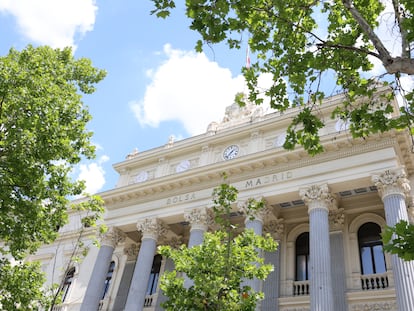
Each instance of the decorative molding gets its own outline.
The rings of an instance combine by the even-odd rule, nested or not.
[[[389,302],[385,302],[373,303],[375,302],[370,303],[354,304],[350,305],[350,310],[355,311],[397,311],[397,305],[395,301],[387,301]]]
[[[205,208],[200,208],[196,209],[188,210],[184,212],[184,216],[185,220],[189,222],[191,224],[191,228],[190,231],[194,229],[197,229],[205,231],[208,229],[208,220],[207,209]]]
[[[336,210],[331,210],[329,214],[329,219],[330,227],[331,231],[337,231],[341,230],[342,231],[344,227],[345,219],[344,208],[340,208]]]
[[[138,231],[142,231],[142,239],[147,238],[156,240],[160,237],[162,237],[166,234],[167,230],[165,226],[162,222],[162,221],[156,218],[148,218],[138,221],[137,226]]]
[[[336,204],[336,200],[334,196],[330,192],[329,188],[327,184],[323,184],[321,185],[313,185],[309,187],[303,188],[299,190],[299,194],[304,202],[308,207],[308,213],[315,209],[321,209],[332,210],[337,208]]]
[[[272,220],[270,221],[265,223],[263,229],[264,233],[268,233],[272,236],[274,240],[279,241],[282,239],[284,232],[284,219],[282,218],[278,218],[274,220]]]
[[[411,189],[410,184],[405,171],[403,167],[391,170],[387,170],[382,173],[372,175],[372,181],[377,188],[382,200],[387,196],[395,194],[402,195],[405,197],[407,196]]]
[[[119,243],[123,243],[125,241],[126,237],[125,233],[122,232],[122,231],[115,227],[110,227],[106,233],[103,236],[101,240],[101,244],[115,248]]]
[[[279,311],[310,311],[310,308],[308,307],[297,307],[291,308],[287,307],[289,308],[281,308],[281,310]]]
[[[172,236],[171,238],[167,238],[163,239],[162,244],[163,245],[168,245],[172,248],[174,249],[178,249],[184,244],[182,236],[176,235],[178,236]]]
[[[127,255],[127,261],[136,260],[139,252],[140,246],[141,243],[135,244],[137,243],[132,243],[124,248],[124,254]]]

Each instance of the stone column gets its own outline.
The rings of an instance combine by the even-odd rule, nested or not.
[[[204,235],[208,228],[207,220],[208,220],[206,208],[202,208],[198,209],[193,209],[184,213],[185,220],[189,222],[191,226],[190,230],[190,234],[188,243],[188,247],[190,248],[196,245],[202,244]]]
[[[249,207],[251,200],[246,200],[248,201],[238,203],[238,209],[246,215],[245,224],[245,229],[252,229],[256,235],[262,235],[263,229],[263,225],[265,217],[271,212],[266,206],[264,208],[257,210],[250,210]],[[245,285],[250,286],[253,290],[257,292],[261,290],[261,280],[254,278],[256,279],[246,280],[242,284]],[[257,198],[256,201],[262,201],[264,198]]]
[[[101,242],[101,246],[98,253],[95,263],[81,307],[80,311],[93,311],[98,310],[99,304],[102,297],[104,285],[108,270],[112,257],[113,252],[117,244],[125,240],[125,234],[118,229],[112,226],[106,233],[103,238]]]
[[[277,249],[273,252],[265,252],[265,263],[268,264],[268,263],[273,264],[274,268],[273,272],[269,274],[263,285],[263,292],[265,296],[263,301],[261,305],[261,311],[279,311],[279,304],[278,300],[280,296],[280,242],[283,236],[284,228],[284,220],[280,218],[269,222],[265,223],[264,228],[264,232],[270,234],[278,244]]]
[[[386,221],[388,226],[395,226],[395,224],[402,220],[409,221],[405,199],[410,191],[410,185],[403,168],[392,170],[388,170],[382,173],[373,175],[372,180],[378,190],[384,204]],[[414,261],[405,261],[395,254],[391,256],[393,267],[393,271],[397,300],[398,310],[403,311],[410,311],[414,305],[414,296],[413,292],[414,284]]]
[[[310,280],[310,289],[311,311],[330,311],[335,310],[333,300],[330,253],[329,226],[329,222],[328,218],[329,208],[333,206],[334,200],[329,191],[328,187],[325,183],[324,185],[312,185],[311,187],[300,189],[300,195],[308,208],[310,228]]]
[[[207,223],[208,219],[207,210],[206,208],[201,208],[199,209],[193,209],[184,213],[185,220],[189,222],[191,226],[190,230],[190,234],[188,244],[188,248],[190,248],[197,245],[201,245],[203,243],[204,235],[208,228],[208,224]],[[193,281],[185,275],[184,280],[184,284],[185,288],[189,288],[193,285]]]
[[[144,306],[145,297],[152,266],[154,256],[156,251],[157,239],[165,233],[165,228],[160,220],[154,218],[152,219],[145,219],[137,223],[137,227],[142,233],[141,245],[134,271],[124,311],[142,311]]]
[[[347,311],[348,309],[346,298],[346,282],[344,244],[343,230],[345,219],[344,208],[331,210],[329,215],[330,229],[330,240],[331,260],[333,299],[335,307],[335,311]]]

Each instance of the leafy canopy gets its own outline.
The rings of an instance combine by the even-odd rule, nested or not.
[[[0,257],[4,257],[0,264],[0,310],[35,310],[44,298],[39,294],[43,281],[37,265],[25,264],[20,261],[27,255],[35,252],[41,244],[52,242],[57,236],[58,229],[66,223],[70,197],[81,194],[85,183],[73,181],[70,176],[71,168],[80,161],[82,157],[90,158],[94,157],[94,148],[90,141],[92,133],[86,129],[86,124],[91,118],[87,108],[82,104],[81,93],[90,94],[94,92],[96,84],[106,76],[104,71],[93,67],[90,60],[85,58],[74,59],[70,47],[62,50],[47,47],[36,47],[29,46],[21,51],[11,49],[7,55],[0,58],[0,241]],[[102,202],[97,198],[92,197],[76,208],[89,210],[94,215],[102,214]],[[88,221],[93,224],[98,216],[91,217]],[[4,258],[13,258],[12,262]],[[8,303],[13,301],[13,306]]]
[[[382,235],[384,244],[384,250],[393,254],[397,254],[401,258],[407,261],[414,260],[414,225],[410,224],[406,221],[401,221],[394,226],[396,227],[386,227],[386,228]]]
[[[288,134],[284,147],[292,150],[298,142],[312,155],[321,152],[323,148],[320,142],[319,131],[325,124],[317,114],[317,106],[325,96],[338,92],[344,92],[348,99],[334,111],[332,117],[350,121],[350,132],[355,137],[365,137],[370,134],[394,129],[412,128],[413,119],[413,92],[402,88],[400,79],[401,74],[414,75],[414,62],[411,51],[414,39],[414,1],[408,0],[379,1],[373,0],[251,0],[238,1],[218,0],[186,0],[186,13],[191,22],[190,28],[200,34],[201,38],[196,45],[196,51],[202,51],[203,44],[214,44],[223,42],[231,48],[239,49],[242,45],[247,46],[245,40],[257,59],[250,67],[242,70],[246,79],[249,91],[248,100],[260,105],[264,99],[259,96],[263,91],[257,87],[258,76],[267,73],[273,77],[273,84],[265,92],[273,108],[283,111],[293,106],[300,106],[301,110],[287,130]],[[394,120],[385,117],[392,109],[389,96],[382,98],[383,105],[378,106],[373,96],[374,91],[381,81],[385,83],[391,79],[396,81],[391,86],[403,95],[405,105],[401,109],[402,115]],[[175,0],[153,0],[155,8],[152,13],[163,18],[167,17],[175,6]],[[376,77],[368,72],[374,67],[374,61],[382,64],[385,74]],[[389,50],[385,44],[391,42],[395,51]],[[328,89],[331,80],[335,80],[336,87]],[[387,29],[388,33],[380,32],[380,26]]]
[[[163,273],[160,287],[169,299],[161,305],[167,310],[181,311],[190,310],[237,310],[252,311],[256,309],[256,305],[264,296],[262,292],[257,292],[248,285],[245,281],[249,279],[257,279],[264,280],[273,269],[272,265],[264,264],[264,260],[260,255],[260,251],[275,251],[277,244],[269,235],[265,237],[257,235],[251,230],[245,230],[240,234],[236,236],[236,226],[231,223],[230,216],[232,205],[237,199],[237,189],[227,184],[223,184],[214,190],[214,205],[213,209],[216,221],[221,226],[219,231],[205,233],[203,243],[189,248],[183,244],[179,249],[173,249],[169,246],[159,246],[159,253],[173,260],[175,265],[175,270]],[[249,200],[249,211],[254,212],[264,207],[262,202],[258,202],[254,200]],[[186,286],[184,281],[183,272],[192,282],[192,286]]]

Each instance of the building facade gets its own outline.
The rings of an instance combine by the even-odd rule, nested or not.
[[[287,127],[298,110],[294,108],[284,113],[263,114],[262,109],[251,105],[241,108],[234,104],[227,108],[222,122],[210,124],[205,134],[175,142],[171,140],[164,146],[143,152],[132,152],[123,162],[113,165],[119,175],[119,182],[114,189],[100,193],[106,205],[105,222],[109,229],[102,241],[100,249],[92,248],[84,260],[66,269],[61,268],[71,252],[76,235],[78,215],[72,215],[70,223],[61,230],[61,238],[53,245],[43,247],[32,259],[41,260],[49,279],[65,279],[63,304],[54,308],[60,311],[81,311],[109,310],[113,311],[162,310],[160,304],[166,299],[159,290],[159,278],[163,271],[173,269],[173,263],[157,254],[157,244],[179,245],[186,242],[190,247],[202,242],[204,232],[215,229],[209,212],[212,190],[222,182],[222,173],[227,172],[229,182],[239,190],[239,204],[234,206],[233,221],[243,227],[253,228],[258,233],[270,233],[280,245],[275,252],[264,254],[266,260],[276,267],[263,284],[258,282],[252,285],[266,293],[259,309],[265,311],[317,311],[414,310],[414,263],[383,252],[380,234],[386,225],[393,225],[401,219],[412,221],[412,185],[414,181],[414,155],[412,151],[412,139],[408,131],[394,131],[361,139],[352,139],[345,121],[329,119],[333,109],[345,99],[342,94],[326,99],[319,112],[327,123],[320,133],[325,152],[311,157],[301,147],[291,151],[282,149]],[[246,220],[240,208],[248,198],[264,198],[267,209],[253,220]],[[378,89],[379,94],[388,90]]]

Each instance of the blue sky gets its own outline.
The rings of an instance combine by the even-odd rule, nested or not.
[[[224,115],[225,107],[232,104],[235,93],[245,90],[243,79],[240,74],[241,67],[245,65],[246,48],[230,51],[224,46],[205,47],[205,53],[198,54],[193,51],[198,34],[188,29],[189,23],[182,5],[172,12],[172,16],[165,20],[149,15],[153,4],[148,0],[0,0],[0,55],[6,55],[10,48],[22,49],[28,44],[57,47],[72,46],[76,57],[89,57],[95,66],[107,70],[107,77],[98,85],[95,93],[84,98],[85,104],[89,106],[93,119],[87,127],[95,133],[92,140],[97,147],[97,157],[94,161],[84,162],[74,170],[73,177],[86,180],[89,194],[114,188],[119,175],[112,169],[112,164],[120,162],[136,148],[143,151],[166,144],[171,135],[179,139],[203,133],[211,121],[220,121]],[[399,45],[392,26],[382,23],[378,31],[392,52]],[[375,62],[374,74],[380,74],[384,70],[379,62]],[[261,86],[266,87],[269,83],[269,77],[262,77]],[[413,78],[405,79],[409,90],[414,84]],[[392,1],[384,0],[390,10]],[[319,23],[324,24],[324,16]]]
[[[150,15],[152,4],[149,0],[96,0],[0,0],[0,54],[5,55],[11,47],[22,49],[28,44],[58,47],[73,46],[76,57],[89,57],[95,66],[107,70],[107,77],[98,85],[95,93],[84,98],[84,102],[88,105],[93,118],[88,127],[94,132],[93,143],[97,145],[97,158],[93,161],[85,162],[74,170],[74,177],[86,179],[90,194],[115,187],[118,176],[111,165],[121,161],[135,148],[142,151],[165,144],[171,135],[180,139],[204,132],[211,121],[220,121],[224,115],[225,106],[232,104],[235,92],[243,91],[243,80],[240,75],[240,71],[245,62],[245,49],[238,51],[230,51],[224,46],[207,47],[202,54],[194,53],[194,46],[199,35],[189,30],[189,21],[185,16],[184,7],[178,7],[169,19],[163,20]]]

